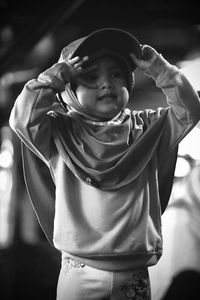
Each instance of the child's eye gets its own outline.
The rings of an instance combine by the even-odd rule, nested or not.
[[[88,73],[90,74],[84,74],[82,77],[82,79],[86,82],[93,82],[97,80],[97,75],[93,73]]]
[[[119,70],[115,71],[112,72],[112,77],[115,78],[124,78],[124,77],[123,73]]]

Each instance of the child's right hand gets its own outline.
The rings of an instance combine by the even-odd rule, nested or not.
[[[69,73],[68,72],[69,79],[68,77],[68,82],[72,79],[76,77],[81,74],[82,68],[82,64],[88,60],[89,58],[90,57],[86,56],[82,58],[81,58],[78,56],[77,56],[73,58],[68,60],[66,63],[67,64]]]
[[[59,62],[55,64],[50,68],[46,70],[42,73],[39,75],[38,80],[48,84],[48,86],[49,86],[55,89],[60,92],[64,90],[65,90],[65,85],[71,81],[73,79],[81,74],[82,70],[82,64],[89,59],[88,56],[81,58],[77,56],[77,57],[70,59],[66,62]]]

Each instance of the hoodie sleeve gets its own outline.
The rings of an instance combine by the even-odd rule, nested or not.
[[[65,85],[62,75],[63,69],[63,64],[59,63],[39,75],[38,79],[33,79],[26,83],[22,91],[16,100],[10,115],[9,122],[10,126],[16,133],[22,141],[24,143],[47,164],[52,154],[54,145],[52,141],[52,136],[50,115],[49,112],[54,108],[61,106],[57,100],[56,93],[63,90]]]
[[[200,100],[198,94],[194,89],[183,73],[176,66],[172,65],[165,60],[162,56],[163,55],[159,55],[149,68],[145,71],[146,75],[150,76],[155,82],[158,87],[163,91],[166,96],[166,100],[168,105],[168,115],[167,122],[165,127],[164,134],[165,139],[164,146],[170,148],[177,145],[192,129],[197,124],[200,119]]]

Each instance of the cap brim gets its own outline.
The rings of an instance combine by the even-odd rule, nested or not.
[[[104,28],[99,30],[95,31],[83,39],[73,54],[73,57],[78,56],[82,57],[87,56],[96,52],[102,49],[117,53],[126,59],[132,70],[132,71],[136,69],[136,67],[133,61],[130,56],[130,53],[134,53],[139,60],[142,56],[142,50],[139,41],[131,34],[126,31],[120,29],[110,28]]]

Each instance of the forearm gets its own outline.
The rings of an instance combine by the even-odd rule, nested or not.
[[[50,155],[50,151],[51,129],[50,119],[47,113],[56,102],[56,95],[54,90],[38,80],[35,79],[28,82],[24,87],[21,93],[18,97],[11,112],[9,123],[12,129],[14,130],[21,140],[39,156],[44,160],[48,159]]]
[[[30,80],[24,87],[17,99],[12,110],[9,121],[11,128],[17,133],[21,140],[35,152],[39,151],[43,158],[48,159],[51,155],[51,122],[48,113],[52,108],[61,107],[55,95],[65,89],[65,82],[64,78],[66,71],[66,64],[61,63],[57,63],[39,75],[38,79]]]
[[[193,129],[200,119],[200,103],[198,95],[184,75],[177,67],[170,64],[159,54],[156,59],[145,72],[149,76],[154,79],[157,86],[162,89],[162,90],[166,96],[166,98],[168,105],[168,115],[167,120],[163,134],[164,138],[162,140],[161,152],[163,152],[167,149],[173,148],[175,146]]]
[[[199,121],[200,117],[200,103],[199,98],[197,92],[193,88],[185,76],[177,67],[170,64],[161,56],[163,55],[158,55],[158,56],[151,66],[144,72],[155,80],[157,86],[165,93],[167,102],[176,118],[181,122],[185,122],[188,124],[192,123],[195,124]]]

